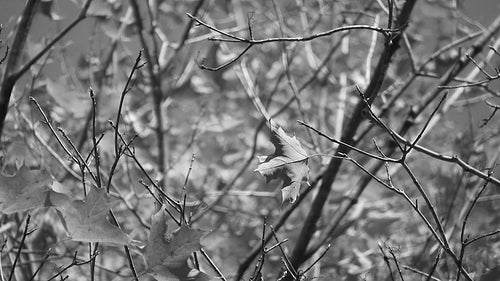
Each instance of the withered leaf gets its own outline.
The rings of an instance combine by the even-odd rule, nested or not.
[[[283,186],[281,191],[282,195],[282,202],[290,201],[293,203],[299,195],[300,187],[302,180],[308,180],[309,169],[307,163],[309,157],[307,153],[302,147],[300,143],[295,136],[291,137],[278,125],[274,122],[271,121],[271,141],[275,147],[275,152],[267,157],[263,156],[258,157],[260,163],[255,171],[260,173],[265,176],[268,182],[274,179],[279,179],[283,180]]]

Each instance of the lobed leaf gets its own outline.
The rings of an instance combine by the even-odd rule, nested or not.
[[[59,208],[61,214],[67,231],[72,240],[86,242],[100,242],[124,245],[130,243],[130,238],[116,226],[111,224],[106,218],[109,210],[118,204],[118,200],[113,198],[103,189],[91,188],[90,192],[84,200],[76,200],[70,201]]]
[[[208,275],[190,267],[187,262],[190,255],[194,252],[200,250],[201,246],[200,241],[201,237],[205,235],[206,231],[196,229],[192,229],[185,225],[182,225],[171,233],[168,232],[168,228],[166,220],[166,216],[165,211],[161,210],[152,216],[152,221],[151,230],[146,250],[145,256],[149,274],[159,280],[196,280],[200,281],[212,279]]]
[[[255,171],[260,173],[265,176],[268,182],[274,179],[281,179],[283,182],[283,186],[281,191],[282,195],[282,204],[288,200],[293,203],[299,195],[300,187],[302,180],[308,180],[309,169],[307,165],[307,161],[309,157],[307,153],[302,147],[300,143],[295,136],[292,137],[288,136],[282,128],[273,122],[271,122],[271,141],[275,147],[275,151],[273,154],[266,157],[260,156],[258,158],[260,163]]]
[[[0,211],[7,214],[23,211],[30,210],[37,208],[58,206],[61,205],[68,200],[68,196],[64,194],[56,192],[51,188],[53,181],[50,175],[44,169],[31,170],[23,164],[14,176],[6,176],[0,173]]]

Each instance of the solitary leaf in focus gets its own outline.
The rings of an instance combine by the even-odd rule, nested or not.
[[[266,157],[260,156],[258,158],[260,163],[256,170],[264,176],[265,176],[268,182],[274,179],[279,179],[283,180],[282,195],[282,201],[283,203],[288,200],[293,203],[299,195],[300,187],[302,180],[308,180],[309,169],[307,165],[307,161],[309,157],[295,136],[291,137],[287,135],[281,127],[271,121],[271,141],[275,147],[275,151],[273,154]]]

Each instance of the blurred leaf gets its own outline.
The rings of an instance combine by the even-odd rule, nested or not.
[[[30,59],[37,55],[45,46],[43,42],[39,42],[32,40],[29,37],[26,42],[25,49],[25,55]],[[52,58],[47,58],[48,54],[45,54],[42,58],[35,63],[30,69],[30,72],[34,75],[38,75],[40,69],[44,63],[44,61],[46,61],[45,63],[48,64],[52,62]]]
[[[220,90],[218,86],[213,80],[209,79],[209,77],[200,75],[195,75],[190,80],[193,91],[194,91],[199,94],[207,94],[220,92]]]
[[[21,211],[30,210],[36,208],[57,206],[68,200],[67,196],[63,194],[55,192],[51,189],[52,179],[50,175],[44,170],[31,170],[23,164],[14,176],[5,176],[0,173],[0,210],[4,213],[9,214]]]
[[[159,267],[153,272],[147,273],[154,278],[159,281],[200,281],[221,280],[218,278],[214,278],[196,269],[188,267],[185,261],[186,265],[185,270],[174,269],[171,271],[165,267]]]
[[[354,275],[358,275],[362,273],[367,271],[373,267],[373,262],[369,259],[369,255],[373,252],[369,251],[362,252],[355,248],[353,250],[354,255],[353,259],[349,265],[348,270],[349,274]]]
[[[72,86],[66,75],[64,75],[55,80],[48,78],[46,80],[46,87],[49,94],[61,108],[72,114],[76,117],[82,117],[86,115],[88,111],[88,107],[90,98],[85,97],[83,93],[75,87]]]
[[[132,40],[132,38],[135,34],[135,26],[132,20],[132,23],[127,19],[119,22],[110,20],[109,21],[105,21],[100,25],[104,33],[113,40],[119,40],[123,42],[128,42]]]
[[[87,15],[105,19],[109,18],[113,16],[113,12],[110,6],[106,1],[102,0],[96,0],[91,3],[87,12]]]
[[[495,267],[489,270],[485,273],[480,276],[479,281],[495,281],[499,280],[500,272],[500,266],[495,266]]]
[[[130,238],[116,226],[112,225],[106,218],[108,211],[119,203],[116,199],[112,198],[104,189],[91,188],[90,192],[84,200],[77,200],[69,201],[59,209],[62,215],[66,229],[72,240],[86,242],[104,242],[124,245],[130,242]]]
[[[4,149],[0,150],[0,156],[3,157],[5,164],[26,163],[31,163],[36,161],[32,150],[27,146],[26,139],[24,135],[20,133],[16,133],[8,143],[4,144]]]
[[[179,8],[172,4],[168,3],[168,1],[162,1],[160,5],[159,6],[159,12],[163,13],[164,14],[168,17],[173,19],[176,23],[182,23],[185,18],[184,16],[178,13]]]
[[[366,218],[365,226],[363,227],[367,234],[371,235],[373,237],[378,237],[382,235],[390,235],[392,229],[391,226],[393,223],[397,222],[405,217],[403,213],[398,213],[394,211],[384,210],[386,211],[374,210],[369,210],[364,216],[365,220]]]
[[[278,178],[283,180],[282,195],[282,202],[289,200],[293,203],[299,195],[301,181],[305,179],[307,182],[308,178],[309,169],[307,165],[307,161],[309,157],[306,152],[302,147],[299,141],[295,137],[289,137],[281,127],[280,127],[273,122],[271,124],[271,141],[276,148],[274,153],[266,157],[258,156],[260,163],[256,170],[264,176],[265,176],[268,182],[271,180]]]
[[[54,5],[55,1],[53,0],[42,0],[38,7],[39,12],[44,15],[51,19],[51,20],[56,21],[63,19],[63,17],[57,14],[54,10]]]

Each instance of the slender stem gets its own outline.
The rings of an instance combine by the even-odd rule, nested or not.
[[[219,278],[224,281],[228,281],[227,280],[224,276],[220,269],[216,266],[212,259],[211,259],[203,248],[201,248],[200,251],[205,258],[211,266],[217,273]]]
[[[158,166],[159,172],[162,178],[162,183],[161,188],[164,192],[165,186],[165,175],[166,161],[165,140],[162,109],[163,97],[162,84],[159,77],[160,73],[159,71],[158,58],[153,56],[152,52],[151,52],[145,37],[143,33],[144,29],[142,21],[143,21],[137,0],[129,0],[130,4],[132,8],[135,19],[135,24],[137,28],[140,42],[143,49],[147,64],[147,70],[151,79],[150,86],[152,90],[153,102],[153,109],[156,121],[155,131],[157,140],[158,158]]]
[[[137,70],[144,65],[139,65],[142,55],[142,50],[140,50],[130,73],[121,94],[120,99],[118,111],[116,119],[115,130],[115,144],[114,142],[115,150],[115,156],[116,158],[120,154],[119,149],[119,136],[118,138],[119,130],[119,125],[121,118],[121,113],[123,106],[125,96],[130,90],[129,86],[132,80],[134,74],[136,70]]]
[[[92,88],[91,87],[89,91],[92,102],[92,137],[93,145],[94,157],[96,173],[96,181],[97,187],[102,188],[101,184],[100,165],[100,156],[96,134],[97,130],[96,120],[97,118],[96,114],[97,110],[97,104],[96,100],[95,95]]]
[[[30,234],[28,230],[29,225],[31,217],[30,213],[29,215],[28,213],[26,220],[25,226],[21,240],[13,263],[11,269],[8,279],[8,281],[11,281],[14,276],[16,265],[20,258],[21,251],[23,248],[24,243],[27,236],[28,235]]]

